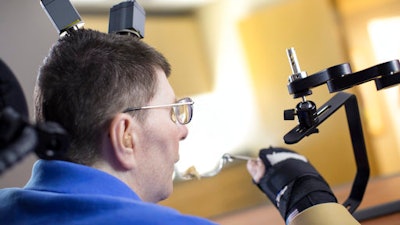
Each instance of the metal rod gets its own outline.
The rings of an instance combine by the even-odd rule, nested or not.
[[[292,48],[287,49],[287,54],[292,71],[293,74],[297,74],[302,72],[301,71],[296,54],[295,50],[292,46]]]
[[[246,161],[254,159],[255,158],[247,156],[239,155],[234,155],[227,153],[223,155],[228,158],[230,161],[235,160],[244,160]]]
[[[202,178],[211,177],[215,176],[220,173],[224,166],[229,162],[231,162],[235,160],[243,160],[247,161],[250,160],[255,159],[255,158],[248,156],[238,155],[234,155],[227,153],[225,153],[221,158],[219,161],[219,162],[212,170],[202,174],[197,174]],[[175,169],[175,174],[177,177],[178,178],[184,180],[190,180],[194,178],[194,177],[196,177],[191,174],[184,174],[180,173],[176,170]]]

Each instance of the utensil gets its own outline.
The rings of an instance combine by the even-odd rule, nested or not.
[[[228,153],[225,153],[221,158],[218,163],[212,170],[202,174],[199,174],[194,167],[189,168],[185,173],[181,173],[175,169],[175,176],[177,179],[186,180],[190,180],[195,178],[199,179],[202,178],[206,178],[215,176],[220,173],[224,166],[228,163],[232,162],[235,160],[244,160],[246,161],[254,159],[253,157],[241,155],[236,155]]]

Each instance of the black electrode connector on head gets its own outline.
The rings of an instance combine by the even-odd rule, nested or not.
[[[69,0],[40,0],[41,5],[44,10],[48,16],[61,37],[68,33],[71,30],[75,30],[79,29],[83,27],[84,23],[79,14]]]
[[[122,2],[118,4],[113,6],[110,10],[109,27],[109,33],[115,33],[125,35],[134,35],[140,38],[144,38],[144,32],[145,18],[146,14],[144,9],[134,0],[130,0],[128,1]]]

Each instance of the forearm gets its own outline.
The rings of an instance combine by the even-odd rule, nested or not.
[[[360,223],[356,220],[354,218],[348,211],[344,206],[338,203],[322,203],[324,204],[319,204],[311,207],[303,211],[294,217],[287,225],[318,225],[322,224],[327,225],[344,225],[342,224],[351,225],[359,225]]]

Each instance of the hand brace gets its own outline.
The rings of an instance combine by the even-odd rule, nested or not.
[[[308,161],[305,157],[293,151],[282,148],[271,148],[259,150],[259,156],[265,165],[266,170],[264,175],[260,180],[257,185],[267,196],[278,209],[283,218],[288,222],[296,215],[302,211],[316,204],[331,202],[338,202],[326,181]]]

